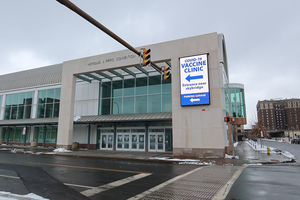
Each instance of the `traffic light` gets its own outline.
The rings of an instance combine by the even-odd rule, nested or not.
[[[224,117],[224,122],[230,122],[230,117]]]
[[[151,55],[150,54],[151,50],[149,49],[144,48],[143,51],[143,66],[146,66],[150,64]]]
[[[169,72],[170,68],[171,67],[165,66],[164,69],[164,79],[166,82],[168,78],[169,80],[170,74],[170,70]]]

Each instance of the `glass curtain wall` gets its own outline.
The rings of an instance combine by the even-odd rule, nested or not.
[[[54,89],[40,90],[39,92],[38,105],[37,118],[50,118],[57,117],[59,116],[59,112],[60,98],[61,88],[56,88]]]
[[[241,118],[246,118],[245,105],[244,94],[244,90],[239,88],[230,88],[230,98],[231,112],[231,116]]]
[[[166,81],[162,81],[160,75],[156,76],[144,77],[140,78],[123,80],[108,82],[102,82],[100,89],[99,115],[125,114],[144,113],[167,112],[172,111],[171,83],[171,78]]]
[[[6,97],[5,113],[4,118],[5,119],[29,119],[31,116],[31,110],[32,104],[33,92],[26,92],[24,93],[8,94]]]

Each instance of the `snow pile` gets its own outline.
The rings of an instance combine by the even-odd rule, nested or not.
[[[248,143],[246,144],[250,145],[251,148],[257,151],[258,151],[263,154],[267,154],[267,146],[263,145],[260,144],[254,141],[250,140],[246,142]],[[289,158],[294,158],[294,155],[293,155],[286,151],[282,151],[281,149],[274,148],[269,146],[270,150],[270,154],[276,154],[283,155]]]
[[[55,152],[73,152],[71,150],[67,150],[64,148],[59,148],[52,150]]]
[[[149,159],[154,160],[163,160],[173,162],[178,162],[178,164],[187,164],[202,165],[213,165],[213,163],[209,162],[210,163],[206,162],[201,162],[200,160],[190,159],[171,159],[166,157],[154,158],[150,157]]]
[[[13,194],[9,192],[6,192],[0,191],[0,199],[3,200],[19,199],[23,199],[38,200],[49,200],[47,199],[46,199],[42,197],[32,193],[30,193],[26,195],[21,195]]]
[[[238,142],[235,142],[234,145],[235,148],[238,144]]]
[[[233,156],[226,154],[225,153],[225,158],[230,159],[239,159],[239,156]]]
[[[11,152],[14,153],[19,153],[28,154],[32,154],[39,155],[43,153],[41,152],[37,152],[35,153],[31,151],[26,151],[23,149],[12,149]]]

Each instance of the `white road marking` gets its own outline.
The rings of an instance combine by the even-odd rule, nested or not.
[[[80,193],[86,196],[89,197],[91,196],[107,190],[120,186],[128,183],[145,177],[150,175],[152,174],[148,174],[142,173],[143,174],[138,174],[127,178],[110,183],[91,189],[82,192]]]
[[[14,176],[0,175],[0,177],[12,178],[17,179],[21,179],[18,177]]]
[[[248,165],[244,165],[238,169],[231,178],[219,191],[212,199],[213,200],[221,200],[225,199],[229,192],[232,186],[236,180],[242,172],[247,166]]]
[[[64,185],[78,187],[87,188],[91,189],[95,187],[89,186],[80,185],[72,184],[64,183]]]
[[[186,173],[178,176],[165,182],[142,193],[128,199],[126,200],[136,200],[141,198],[145,196],[162,188],[174,182],[179,179],[180,179],[184,177],[201,169],[206,168],[204,167],[200,167],[198,168],[197,168]]]

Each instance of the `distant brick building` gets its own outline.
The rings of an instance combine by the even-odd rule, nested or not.
[[[258,121],[262,123],[263,127],[265,127],[268,131],[277,130],[283,130],[287,132],[292,131],[292,132],[300,130],[300,124],[299,120],[300,112],[300,99],[292,99],[274,100],[270,99],[272,100],[268,100],[258,101],[257,105],[257,109]]]

